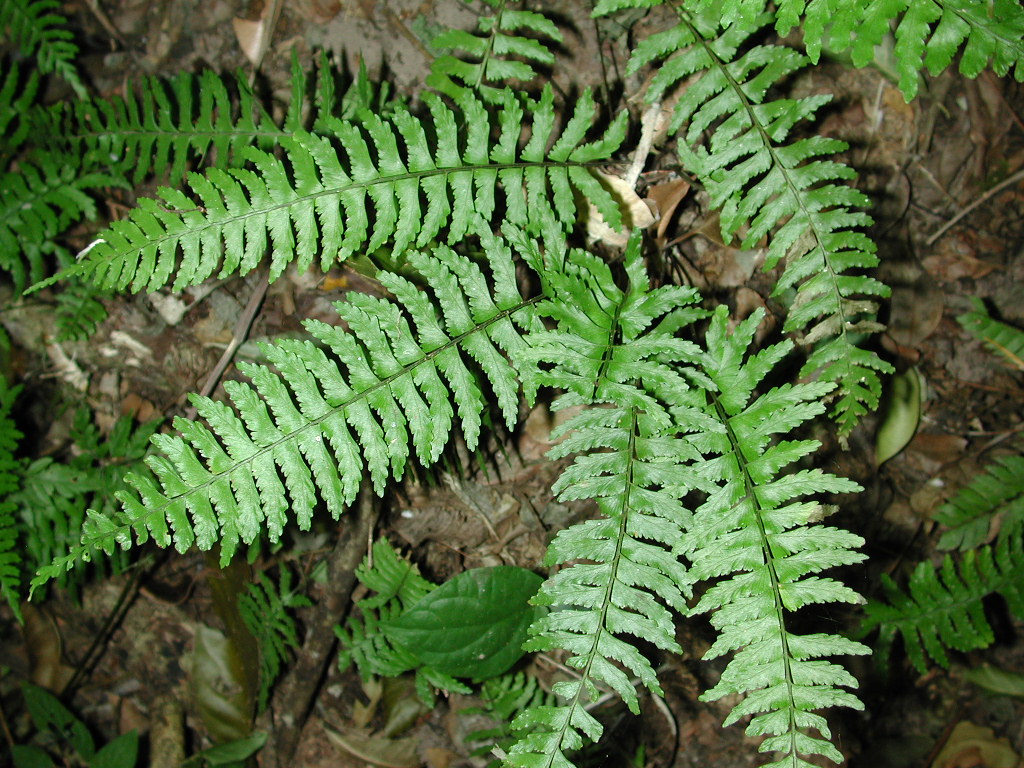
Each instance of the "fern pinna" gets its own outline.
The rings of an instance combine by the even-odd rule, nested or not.
[[[143,199],[128,218],[99,233],[89,254],[64,275],[82,275],[104,288],[154,290],[172,281],[175,290],[204,281],[220,267],[221,276],[252,271],[271,247],[271,279],[275,279],[293,259],[302,271],[318,260],[324,269],[360,250],[370,252],[388,244],[396,255],[413,246],[424,247],[445,230],[450,243],[463,238],[478,215],[489,221],[494,217],[501,183],[504,221],[537,229],[540,218],[549,213],[569,228],[577,216],[573,189],[583,192],[613,226],[622,223],[618,207],[587,166],[612,154],[625,136],[625,112],[594,142],[585,142],[596,117],[596,104],[585,92],[559,134],[556,129],[554,98],[549,87],[537,102],[524,101],[507,89],[496,114],[468,91],[460,93],[458,115],[437,96],[423,95],[431,117],[422,121],[401,108],[389,119],[364,111],[356,122],[333,118],[324,120],[319,134],[300,132],[280,140],[288,161],[250,147],[241,152],[254,168],[214,169],[187,177],[195,199],[173,189],[163,189],[159,200]],[[530,139],[520,147],[520,138],[528,129]]]

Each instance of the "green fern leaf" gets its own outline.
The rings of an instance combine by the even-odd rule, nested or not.
[[[72,280],[63,286],[61,291],[57,294],[54,321],[56,328],[56,337],[57,342],[86,340],[96,332],[97,328],[108,316],[106,308],[102,301],[108,294],[92,285],[76,280]]]
[[[16,286],[20,291],[29,283],[41,281],[50,271],[45,258],[57,250],[53,240],[74,223],[96,217],[96,205],[88,193],[93,189],[110,186],[126,186],[123,180],[116,176],[95,171],[90,158],[83,160],[54,153],[39,155],[35,162],[26,160],[20,163],[17,172],[0,175],[0,268],[12,275]]]
[[[247,592],[239,596],[238,606],[240,615],[251,633],[257,639],[260,655],[260,673],[257,711],[261,712],[267,708],[270,691],[280,672],[282,662],[289,657],[290,652],[300,647],[297,624],[291,612],[296,609],[312,605],[310,600],[291,589],[291,571],[282,567],[277,585],[263,574],[259,574],[259,581],[250,585]]]
[[[896,42],[893,55],[899,77],[899,86],[908,101],[915,97],[918,90],[921,70],[925,67],[935,76],[944,70],[962,48],[959,70],[966,77],[976,77],[989,66],[1000,76],[1013,73],[1018,81],[1024,80],[1024,7],[1016,0],[998,0],[994,4],[983,0],[891,0],[871,4],[860,0],[836,15],[838,23],[829,31],[831,43],[838,51],[851,46],[854,65],[865,66],[875,61],[875,48],[889,32],[892,21],[898,19],[895,30]],[[813,40],[819,39],[817,26]]]
[[[107,159],[111,166],[129,171],[134,185],[151,175],[168,175],[175,184],[183,177],[188,161],[203,158],[209,164],[222,168],[241,164],[242,148],[252,146],[270,149],[286,133],[274,124],[259,104],[245,76],[237,75],[230,87],[222,78],[208,69],[197,76],[185,71],[169,82],[153,77],[139,81],[126,97],[84,99],[62,104],[43,115],[41,141],[77,154],[95,153]],[[303,102],[302,92],[292,94],[292,102]]]
[[[461,58],[451,55],[440,56],[431,63],[431,71],[426,80],[427,85],[456,99],[464,88],[468,88],[489,102],[500,103],[503,99],[501,90],[489,84],[516,80],[526,83],[539,75],[533,65],[549,66],[554,63],[554,56],[543,38],[559,44],[563,41],[562,33],[550,19],[535,11],[507,8],[507,0],[486,0],[495,10],[495,16],[482,16],[479,20],[479,36],[460,30],[449,30],[432,39],[431,46],[440,49],[454,49],[460,52]],[[533,33],[543,39],[511,33],[517,32]]]
[[[73,34],[62,27],[66,24],[65,19],[54,11],[60,11],[61,3],[56,0],[1,0],[0,5],[0,28],[25,56],[35,55],[40,71],[45,74],[54,73],[64,79],[73,89],[79,98],[87,98],[87,93],[75,65],[79,50],[73,41]]]
[[[807,525],[818,504],[796,499],[813,494],[860,491],[856,483],[815,470],[779,473],[819,447],[814,440],[773,440],[775,435],[789,433],[824,410],[820,399],[833,385],[826,383],[783,385],[756,397],[755,388],[791,349],[789,341],[769,347],[743,360],[763,313],[759,311],[727,333],[728,311],[719,306],[708,332],[704,371],[716,387],[707,393],[706,413],[724,428],[701,437],[702,450],[712,456],[699,471],[716,478],[718,486],[694,514],[684,546],[694,580],[720,579],[701,598],[691,613],[709,613],[720,634],[704,658],[735,652],[717,684],[700,698],[712,701],[734,693],[745,696],[725,720],[726,725],[752,715],[746,734],[766,737],[760,751],[784,754],[775,765],[797,766],[812,765],[800,756],[818,754],[840,763],[842,755],[831,743],[826,720],[814,710],[834,706],[863,707],[856,697],[839,687],[856,687],[856,680],[838,665],[822,659],[831,655],[868,653],[867,647],[831,634],[798,635],[787,629],[787,615],[808,604],[838,602],[859,603],[860,596],[834,580],[813,575],[828,568],[860,562],[864,556],[855,550],[864,540],[838,528]]]
[[[496,393],[508,426],[518,419],[517,374],[506,358],[517,355],[524,343],[519,328],[534,327],[533,301],[520,297],[509,247],[486,232],[481,235],[489,268],[486,273],[474,262],[440,246],[431,255],[411,252],[408,262],[424,279],[440,309],[440,317],[428,294],[404,277],[382,272],[377,277],[396,299],[396,304],[358,294],[335,306],[349,331],[310,320],[306,328],[318,342],[287,340],[262,348],[274,368],[249,364],[239,366],[252,383],[226,382],[224,386],[235,408],[201,397],[192,400],[205,423],[176,419],[179,436],[157,434],[152,440],[163,455],[147,459],[157,481],[133,473],[126,478],[133,490],[117,494],[123,510],[109,516],[91,511],[83,528],[83,547],[40,571],[38,584],[72,566],[83,551],[131,546],[131,530],[143,542],[151,536],[158,545],[208,549],[219,541],[222,561],[229,561],[239,542],[251,543],[263,532],[276,542],[290,516],[306,529],[320,497],[335,518],[354,500],[365,470],[380,494],[390,478],[401,478],[412,451],[423,464],[435,463],[457,423],[471,451],[477,443],[485,407],[484,384]]]
[[[0,168],[7,168],[7,162],[24,142],[30,131],[30,122],[25,118],[34,103],[39,83],[38,73],[32,70],[26,78],[18,67],[5,61],[2,66],[6,73],[0,86]]]
[[[1000,457],[986,467],[985,472],[959,491],[953,499],[941,507],[935,515],[935,519],[950,530],[943,533],[938,545],[942,549],[970,550],[988,541],[993,532],[997,527],[1000,540],[1018,534],[1024,526],[1024,456],[1014,455]]]
[[[987,347],[1001,357],[1012,367],[1020,371],[1024,371],[1024,331],[990,317],[983,303],[978,298],[972,298],[975,309],[971,312],[962,314],[957,318],[962,327],[976,338],[984,342]]]
[[[23,435],[16,429],[11,413],[20,388],[9,386],[5,378],[0,377],[0,592],[20,622],[21,580],[21,553],[16,516],[17,506],[10,497],[19,490],[21,464],[15,459],[15,452]]]
[[[945,648],[951,648],[963,652],[984,648],[994,642],[994,636],[984,612],[983,598],[995,593],[1002,595],[1013,615],[1024,617],[1024,548],[1020,536],[1008,536],[1000,539],[995,547],[983,547],[965,552],[958,564],[947,554],[940,569],[927,562],[919,563],[909,579],[909,592],[903,592],[890,578],[883,574],[887,602],[871,601],[866,607],[861,629],[863,634],[879,628],[878,659],[883,666],[888,664],[892,643],[898,633],[902,636],[907,655],[914,667],[921,673],[926,672],[929,657],[943,667],[948,667],[949,661]]]
[[[558,268],[538,312],[556,320],[556,329],[532,334],[524,359],[551,366],[528,382],[528,393],[543,382],[569,390],[553,406],[594,405],[568,420],[552,437],[564,438],[548,455],[554,459],[576,454],[573,462],[552,488],[560,500],[595,498],[602,517],[560,531],[548,549],[547,566],[571,564],[550,576],[532,602],[554,608],[533,624],[525,650],[568,650],[567,666],[579,670],[579,679],[556,683],[553,690],[565,703],[533,707],[515,718],[513,728],[524,732],[508,752],[508,766],[569,766],[566,754],[582,747],[584,737],[595,742],[603,729],[584,706],[599,697],[599,683],[609,687],[636,713],[640,704],[628,671],[654,693],[662,693],[652,665],[624,635],[640,638],[670,652],[680,653],[669,608],[684,612],[691,579],[672,551],[690,515],[667,486],[691,451],[679,437],[667,410],[686,396],[686,382],[672,366],[697,360],[699,350],[674,336],[676,329],[702,314],[690,305],[698,298],[692,289],[672,286],[651,290],[639,256],[639,238],[634,236],[626,255],[627,290],[617,288],[608,267],[589,254],[573,251],[566,254],[551,244],[544,257],[550,265],[566,264],[564,272]]]
[[[767,92],[783,77],[801,68],[807,60],[794,50],[778,46],[756,46],[739,53],[750,34],[772,21],[766,13],[750,24],[734,25],[716,37],[719,20],[713,13],[693,17],[679,9],[681,23],[638,44],[628,68],[630,72],[672,53],[655,74],[647,97],[653,100],[682,79],[702,71],[701,79],[687,89],[675,108],[671,129],[687,128],[679,153],[683,162],[706,185],[713,205],[721,209],[722,234],[727,240],[744,228],[742,247],[752,248],[770,234],[765,269],[786,262],[774,292],[781,296],[795,290],[784,330],[805,332],[804,343],[814,346],[801,374],[839,383],[833,412],[842,435],[848,434],[864,413],[877,407],[881,392],[880,375],[893,369],[872,352],[857,348],[858,335],[882,329],[875,319],[878,299],[888,296],[888,287],[858,272],[878,265],[874,243],[858,229],[871,224],[871,218],[857,209],[869,204],[866,197],[844,183],[855,175],[848,167],[820,157],[846,149],[845,143],[818,136],[787,142],[788,133],[801,121],[808,119],[830,98],[821,96],[764,101]],[[715,128],[707,147],[698,145],[704,132]]]
[[[209,278],[220,265],[220,276],[251,271],[262,258],[268,243],[272,247],[271,279],[275,279],[293,259],[301,272],[318,257],[324,269],[362,249],[370,253],[390,242],[395,256],[411,247],[428,245],[447,225],[449,241],[462,239],[476,215],[490,220],[496,208],[496,181],[504,186],[505,221],[534,229],[542,216],[555,215],[566,227],[575,221],[574,187],[586,194],[612,226],[622,225],[616,202],[592,175],[587,165],[614,152],[625,134],[625,113],[595,142],[583,143],[597,111],[589,94],[583,94],[565,128],[549,151],[543,144],[555,138],[551,93],[542,98],[533,117],[531,140],[519,153],[516,146],[524,129],[523,109],[510,91],[498,116],[498,137],[492,146],[487,113],[479,100],[465,91],[459,101],[464,128],[456,128],[456,115],[436,97],[425,96],[432,118],[424,123],[401,109],[389,120],[364,112],[359,124],[336,120],[324,121],[331,137],[300,133],[281,141],[289,162],[252,148],[242,150],[255,169],[209,170],[206,175],[188,175],[195,200],[176,190],[162,189],[160,200],[141,200],[129,218],[100,233],[90,254],[64,274],[81,274],[102,287],[156,290],[173,276],[176,291]],[[348,163],[343,164],[334,142],[343,147]],[[458,146],[460,132],[465,135],[465,147]],[[426,135],[438,137],[431,148]]]

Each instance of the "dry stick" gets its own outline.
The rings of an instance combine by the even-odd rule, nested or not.
[[[349,523],[327,559],[327,577],[325,589],[306,625],[306,638],[293,666],[278,685],[273,698],[276,719],[266,746],[260,753],[261,765],[284,767],[290,765],[298,746],[301,732],[311,710],[314,698],[323,681],[328,665],[333,662],[336,639],[333,628],[346,615],[356,580],[355,571],[366,552],[366,543],[375,526],[379,506],[369,482],[363,480],[358,507],[350,511],[346,517]]]
[[[269,287],[269,282],[265,274],[260,279],[239,319],[236,323],[231,340],[216,365],[207,378],[199,394],[202,397],[208,397],[212,393],[234,355],[247,337],[257,313]],[[186,419],[195,420],[197,413],[196,406],[190,406],[186,411]]]
[[[1007,187],[1012,185],[1024,178],[1024,167],[985,193],[971,204],[961,211],[926,240],[926,244],[930,246],[958,222],[976,208]]]

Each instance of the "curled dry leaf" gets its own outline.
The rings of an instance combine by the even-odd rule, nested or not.
[[[1018,768],[1021,760],[1011,747],[1008,738],[996,738],[992,729],[978,726],[966,720],[957,724],[945,745],[931,765],[931,768]]]
[[[593,204],[588,204],[586,221],[589,241],[599,241],[614,247],[624,248],[628,241],[630,231],[637,228],[646,229],[655,223],[656,216],[650,203],[639,196],[631,185],[622,178],[609,174],[598,172],[601,182],[620,201],[625,227],[619,232],[608,225]]]

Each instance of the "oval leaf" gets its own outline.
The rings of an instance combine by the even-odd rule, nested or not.
[[[527,636],[527,630],[538,611],[527,602],[539,589],[542,579],[536,573],[517,567],[499,566],[463,572],[437,588],[384,628],[389,638],[409,649],[423,664],[454,677],[484,679],[498,675],[510,668],[523,654],[521,647]]]
[[[895,375],[890,379],[886,403],[883,407],[882,419],[876,435],[875,457],[877,467],[900,452],[914,436],[919,425],[921,414],[921,384],[920,375],[915,367]]]

